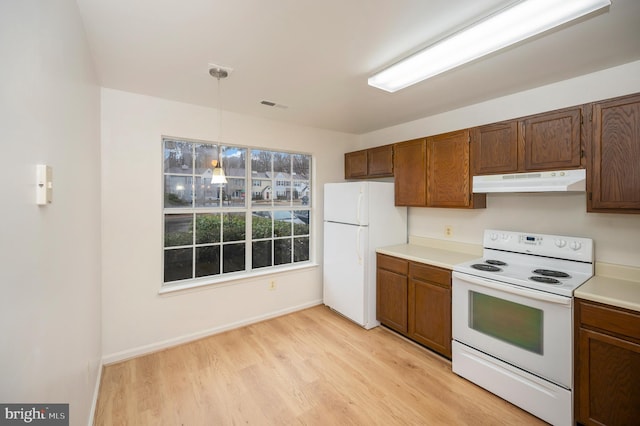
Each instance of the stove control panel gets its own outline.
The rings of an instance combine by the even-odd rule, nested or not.
[[[490,234],[489,237],[492,241],[502,240],[503,241],[507,241],[511,239],[512,235],[511,235],[507,233],[500,233],[494,232]]]
[[[539,236],[535,236],[531,235],[522,234],[519,236],[520,242],[521,244],[530,245],[541,245],[543,242],[543,237]]]
[[[485,230],[484,235],[483,247],[517,253],[533,254],[543,256],[593,263],[594,256],[593,251],[593,240],[588,238],[519,232],[495,230]]]

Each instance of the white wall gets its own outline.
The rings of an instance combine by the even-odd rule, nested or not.
[[[100,226],[99,89],[75,0],[22,0],[0,2],[0,127],[2,131],[1,179],[2,219],[0,223],[0,287],[0,401],[4,403],[70,403],[71,425],[87,424],[101,359]],[[52,165],[54,181],[53,203],[45,207],[35,205],[37,163]]]
[[[451,240],[481,244],[483,229],[490,228],[589,237],[595,240],[596,261],[640,267],[640,215],[586,213],[586,203],[585,194],[487,194],[487,209],[471,211],[453,209],[419,208],[409,208],[409,234],[417,236],[444,239],[444,227],[449,224],[454,228]],[[522,92],[370,133],[360,136],[360,147],[364,148],[457,130],[603,99],[640,92],[640,60],[621,66],[527,91]]]
[[[252,278],[234,282],[230,285],[217,285],[162,295],[158,295],[162,282],[162,135],[214,141],[217,135],[217,110],[108,89],[102,89],[102,164],[103,226],[103,343],[105,362],[110,362],[281,313],[320,303],[322,299],[322,269],[318,266],[298,271],[277,274],[277,291],[267,291],[269,277]],[[296,126],[224,112],[222,116],[222,139],[225,143],[313,153],[315,199],[313,203],[315,214],[312,218],[312,227],[317,243],[316,260],[321,263],[322,243],[322,187],[325,182],[343,180],[343,153],[356,148],[357,136]]]

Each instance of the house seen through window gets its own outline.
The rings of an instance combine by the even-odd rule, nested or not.
[[[164,285],[192,280],[196,282],[231,274],[248,273],[310,261],[311,155],[168,138],[163,138],[164,182]],[[211,183],[213,167],[220,160],[227,179],[226,183]]]

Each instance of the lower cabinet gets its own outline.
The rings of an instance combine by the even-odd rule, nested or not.
[[[584,425],[637,425],[640,418],[640,313],[594,302],[576,299],[575,306],[576,341],[574,378],[575,382],[574,408],[576,421]]]
[[[408,261],[394,257],[378,254],[377,257],[377,268],[376,281],[377,285],[376,298],[377,296],[376,305],[377,320],[383,324],[397,331],[406,335],[408,331]]]
[[[433,266],[410,262],[408,305],[409,315],[409,337],[451,359],[451,271]]]
[[[429,348],[449,358],[451,357],[451,271],[446,269],[385,255],[377,254],[377,319],[384,325]]]

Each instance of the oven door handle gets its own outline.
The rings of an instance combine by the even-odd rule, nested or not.
[[[452,275],[455,278],[476,285],[492,289],[511,294],[517,295],[531,299],[562,305],[571,306],[572,299],[569,297],[564,297],[540,291],[531,290],[524,288],[517,288],[511,285],[504,283],[499,284],[492,281],[481,278],[459,273],[454,271]]]

